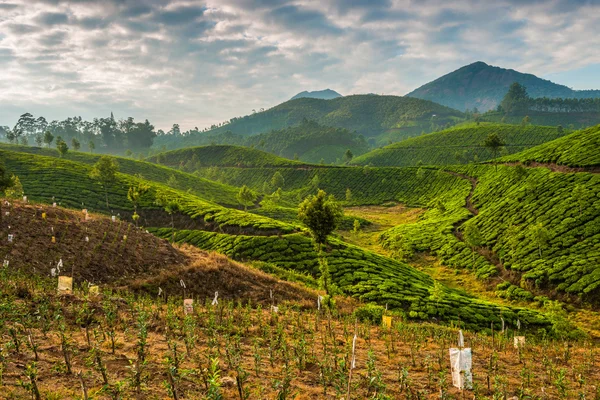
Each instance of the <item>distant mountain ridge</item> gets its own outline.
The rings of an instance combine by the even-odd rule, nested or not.
[[[311,98],[322,99],[327,100],[342,97],[342,95],[335,91],[330,89],[324,89],[326,90],[314,91],[303,91],[297,94],[290,99],[291,100],[302,98]]]
[[[600,90],[574,90],[566,86],[554,83],[531,74],[522,73],[514,70],[489,65],[483,62],[478,61],[445,75],[410,92],[406,96],[429,100],[461,111],[476,108],[481,111],[486,111],[497,107],[513,82],[517,82],[525,86],[530,96],[534,98],[544,97],[553,98],[587,98],[600,97]]]

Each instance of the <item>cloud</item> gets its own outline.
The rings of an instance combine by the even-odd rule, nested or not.
[[[12,125],[25,110],[52,120],[78,114],[87,119],[113,113],[118,117],[146,118],[163,130],[178,122],[185,129],[195,126],[202,127],[248,113],[254,108],[271,107],[304,90],[317,90],[329,87],[345,94],[369,92],[402,95],[441,75],[477,60],[538,75],[559,77],[568,86],[576,73],[585,70],[589,87],[600,87],[600,4],[592,1],[498,0],[494,2],[429,0],[416,2],[412,0],[206,0],[201,3],[190,0],[26,0],[0,2],[0,125]],[[576,86],[581,89],[585,83],[577,80]]]
[[[37,17],[37,21],[42,25],[48,26],[65,24],[69,21],[69,17],[66,13],[52,12],[44,12]]]

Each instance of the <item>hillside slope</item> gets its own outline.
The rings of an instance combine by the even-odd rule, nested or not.
[[[0,259],[8,261],[11,270],[21,270],[34,275],[51,276],[51,269],[56,268],[60,259],[63,263],[60,274],[74,277],[74,285],[85,286],[87,282],[115,288],[124,288],[156,295],[159,287],[168,295],[180,296],[182,292],[180,280],[185,281],[187,295],[203,299],[213,297],[215,291],[219,291],[221,299],[234,299],[269,304],[269,289],[275,290],[280,300],[313,302],[316,294],[310,290],[277,279],[260,271],[232,261],[223,256],[199,251],[189,247],[174,247],[168,242],[122,221],[113,222],[106,216],[91,214],[87,221],[82,212],[38,204],[24,204],[17,201],[2,210],[10,212],[0,222],[0,234],[2,241],[0,248]],[[11,243],[6,242],[8,234],[14,235]]]
[[[459,110],[463,110],[477,108],[481,111],[485,111],[495,109],[501,101],[512,83],[517,82],[525,86],[532,97],[565,98],[581,98],[600,97],[600,90],[593,90],[577,91],[550,81],[539,78],[534,75],[522,73],[511,69],[506,69],[489,65],[483,62],[477,62],[460,68],[420,87],[407,94],[407,96],[428,100]]]
[[[172,188],[187,191],[211,202],[230,207],[240,207],[236,197],[239,189],[185,173],[177,169],[168,168],[148,162],[122,157],[113,157],[118,164],[120,172],[164,185],[168,185]],[[0,144],[0,150],[19,152],[58,158],[91,166],[96,163],[102,155],[70,151],[65,155],[61,157],[59,152],[55,149],[16,145]]]
[[[489,160],[494,157],[492,151],[484,146],[484,141],[489,134],[496,133],[504,142],[503,153],[511,154],[558,138],[568,133],[554,127],[526,126],[502,124],[469,124],[405,140],[370,152],[352,160],[352,164],[379,166],[416,166],[421,164],[428,165],[448,165]]]
[[[600,166],[600,125],[590,128],[578,131],[566,136],[513,155],[503,157],[501,161],[512,162],[516,161],[530,163],[528,162],[552,163],[574,167],[595,167]]]
[[[433,126],[442,126],[455,123],[457,119],[461,119],[465,116],[460,112],[429,101],[409,97],[362,95],[352,95],[329,100],[302,98],[288,101],[265,111],[238,118],[232,118],[229,123],[204,133],[195,134],[184,137],[172,137],[168,135],[157,137],[154,143],[154,148],[160,148],[164,145],[168,148],[178,148],[192,146],[199,136],[223,134],[229,132],[235,135],[248,136],[297,125],[306,119],[315,121],[322,125],[347,129],[369,137],[378,137],[385,140],[389,134],[398,139],[413,136],[423,131],[430,132]]]

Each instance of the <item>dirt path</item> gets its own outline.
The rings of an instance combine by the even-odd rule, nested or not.
[[[462,233],[459,229],[463,224],[473,216],[479,215],[479,211],[472,202],[473,195],[478,183],[477,179],[468,175],[455,172],[454,171],[444,170],[446,173],[469,181],[471,185],[470,191],[465,200],[465,207],[472,215],[458,221],[453,224],[453,235],[459,240],[464,242],[464,238]],[[489,262],[497,267],[505,275],[507,272],[497,255],[491,250],[487,248],[480,247],[475,249],[475,251]]]

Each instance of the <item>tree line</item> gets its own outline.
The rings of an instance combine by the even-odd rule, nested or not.
[[[124,119],[116,120],[111,112],[111,117],[101,118],[95,118],[91,121],[86,121],[79,117],[70,117],[61,121],[56,120],[49,122],[42,116],[36,118],[30,113],[24,113],[19,118],[14,127],[0,127],[0,137],[4,137],[9,143],[27,145],[50,146],[53,142],[58,148],[70,145],[74,150],[78,150],[84,143],[91,152],[98,146],[110,151],[118,151],[126,149],[133,149],[138,150],[150,148],[156,136],[163,131],[156,131],[154,126],[147,119],[143,122],[137,122],[131,117]]]
[[[538,98],[533,98],[528,95],[526,87],[516,82],[514,82],[498,107],[497,111],[502,112],[508,115],[525,115],[528,111],[563,113],[581,113],[600,112],[600,98],[550,98],[546,97]]]

